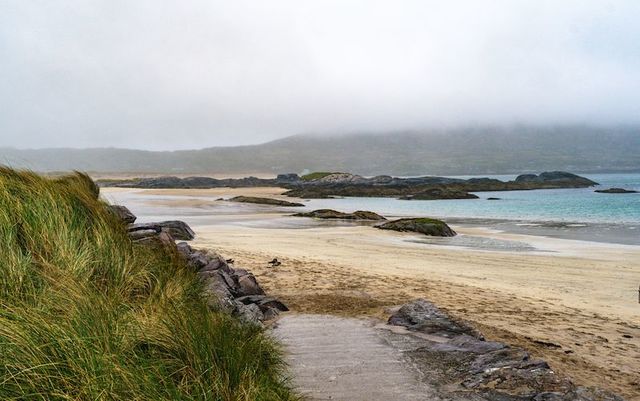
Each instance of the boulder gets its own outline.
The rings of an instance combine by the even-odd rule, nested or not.
[[[249,324],[260,325],[263,320],[265,320],[265,316],[259,306],[255,304],[244,304],[237,302],[235,302],[236,308],[233,314],[239,318],[242,322]]]
[[[358,211],[351,213],[345,213],[330,209],[320,209],[309,212],[297,213],[292,215],[298,217],[308,217],[322,219],[333,219],[356,220],[386,220],[384,217],[373,212],[367,211]]]
[[[406,327],[411,330],[418,331],[430,334],[436,334],[444,337],[451,338],[456,336],[465,335],[477,339],[482,339],[481,334],[470,326],[463,322],[450,317],[447,313],[439,309],[432,303],[424,299],[418,299],[410,303],[404,305],[388,319],[388,324],[393,325]]]
[[[205,272],[199,272],[198,277],[203,281],[204,292],[206,296],[208,305],[213,308],[221,308],[225,310],[230,311],[234,309],[233,298],[234,298],[228,286],[226,281],[222,275],[215,271],[209,271]]]
[[[430,380],[437,384],[447,399],[468,399],[510,401],[532,400],[537,401],[623,401],[620,397],[612,393],[601,389],[576,386],[571,380],[554,372],[544,360],[532,358],[524,349],[497,342],[485,341],[480,333],[464,322],[453,317],[430,302],[423,299],[419,299],[403,306],[389,318],[389,324],[404,326],[410,330],[428,334],[417,336],[419,343],[413,350],[405,350],[404,355],[408,357],[420,368],[429,372]]]
[[[404,219],[393,220],[374,227],[386,230],[392,230],[402,232],[415,232],[424,234],[429,236],[450,237],[457,235],[455,231],[450,228],[445,222],[439,220],[428,218],[402,218]]]
[[[177,251],[186,259],[188,259],[193,252],[194,252],[190,245],[186,242],[181,242],[176,245]]]
[[[108,205],[108,209],[117,217],[126,224],[133,224],[137,218],[127,207],[119,205]]]
[[[175,240],[191,240],[195,238],[195,233],[185,222],[176,220],[174,221],[167,221],[150,223],[134,224],[130,225],[128,229],[131,235],[132,232],[143,230],[167,231]]]
[[[250,295],[246,296],[238,297],[235,301],[241,302],[245,304],[249,304],[253,303],[258,305],[261,309],[265,310],[268,308],[272,308],[281,311],[289,311],[288,307],[280,301],[272,297],[264,295]]]
[[[264,291],[258,283],[254,275],[248,271],[244,269],[235,269],[233,274],[237,283],[237,292],[239,296],[256,295],[263,295],[266,293]]]
[[[169,233],[165,231],[156,232],[155,230],[141,230],[129,234],[134,243],[149,246],[162,246],[171,249],[176,249],[175,241]]]
[[[157,223],[162,229],[167,231],[171,234],[174,239],[179,240],[191,240],[195,238],[195,233],[185,222],[181,221],[165,221]]]
[[[305,204],[295,202],[291,202],[283,200],[278,199],[258,197],[240,196],[235,196],[237,197],[230,198],[229,201],[234,202],[247,203],[268,205],[288,207],[303,207]]]

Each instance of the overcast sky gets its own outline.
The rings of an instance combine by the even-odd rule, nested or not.
[[[538,124],[640,124],[640,1],[538,0],[401,1],[351,0],[162,1],[158,0],[52,1],[0,0],[0,146],[31,147],[71,146],[76,147],[112,146],[151,149],[176,149],[255,143],[293,134],[416,129],[446,125],[531,123]]]

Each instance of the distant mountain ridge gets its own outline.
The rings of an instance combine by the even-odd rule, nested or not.
[[[135,172],[140,173],[197,174],[234,174],[250,172],[277,173],[327,170],[332,171],[347,171],[364,175],[390,174],[399,176],[410,175],[425,175],[508,174],[549,170],[562,170],[582,172],[640,171],[640,128],[544,127],[524,127],[498,128],[450,129],[379,134],[355,134],[329,137],[323,136],[297,135],[257,145],[207,148],[198,150],[168,151],[164,152],[109,148],[77,149],[24,149],[0,148],[0,163],[43,172],[77,170],[111,173]]]

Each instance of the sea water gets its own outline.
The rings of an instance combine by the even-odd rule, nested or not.
[[[374,198],[348,197],[336,199],[312,199],[305,203],[309,209],[329,208],[347,212],[358,210],[368,210],[391,216],[425,216],[441,218],[460,218],[514,220],[524,223],[528,222],[589,223],[600,223],[634,225],[640,225],[640,193],[632,194],[606,194],[593,192],[594,190],[616,187],[640,191],[640,174],[582,174],[586,177],[600,184],[596,187],[572,189],[552,189],[519,191],[475,192],[481,199],[443,200],[399,200],[392,198]],[[489,176],[506,181],[515,178],[515,176]],[[488,200],[491,196],[501,200]]]

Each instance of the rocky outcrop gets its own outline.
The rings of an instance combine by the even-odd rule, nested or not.
[[[452,189],[442,188],[431,188],[433,189],[428,189],[421,192],[410,195],[403,196],[398,199],[405,200],[431,200],[454,199],[477,199],[478,196],[465,191]]]
[[[619,194],[638,193],[638,191],[633,190],[629,190],[622,188],[610,188],[608,189],[600,190],[596,190],[593,192],[600,193]]]
[[[531,357],[525,350],[498,342],[486,341],[479,332],[464,322],[456,319],[424,299],[419,299],[403,306],[389,318],[388,324],[405,327],[412,332],[423,333],[429,336],[420,336],[420,348],[404,352],[415,365],[429,372],[429,380],[436,384],[446,397],[469,399],[511,401],[531,400],[536,401],[623,401],[621,397],[602,389],[577,386],[569,379],[556,374],[545,361]]]
[[[248,323],[257,324],[277,316],[279,312],[289,310],[282,302],[267,296],[252,273],[245,269],[232,267],[222,256],[215,252],[194,249],[186,242],[175,243],[176,239],[192,240],[195,235],[192,229],[185,223],[181,221],[165,221],[157,223],[129,224],[128,229],[129,236],[135,244],[147,246],[160,246],[169,248],[182,259],[186,266],[194,271],[203,283],[204,294],[210,307],[223,310],[236,316]],[[131,220],[131,215],[122,213],[122,219],[125,223]]]
[[[352,213],[345,213],[330,209],[320,209],[309,212],[297,213],[292,215],[298,217],[308,217],[322,219],[332,219],[355,220],[371,220],[373,221],[386,220],[386,218],[376,213],[369,211],[356,211]]]
[[[429,236],[450,237],[457,235],[455,231],[448,226],[445,222],[436,219],[426,218],[405,218],[391,221],[375,226],[377,228],[387,230],[392,230],[402,232],[412,232],[421,233]]]
[[[108,205],[108,209],[120,220],[127,224],[133,224],[137,218],[127,207],[119,205]]]
[[[464,179],[441,177],[421,177],[403,178],[384,176],[369,178],[342,173],[338,174],[332,174],[296,185],[286,186],[290,189],[285,195],[306,198],[327,198],[337,196],[383,197],[400,197],[404,199],[469,199],[477,197],[469,192],[521,190],[564,188],[582,188],[597,185],[594,181],[566,172],[545,172],[538,175],[534,174],[519,175],[514,181],[503,181],[491,178],[478,178]]]
[[[538,175],[532,174],[526,174],[520,175],[515,179],[514,183],[523,183],[536,184],[538,183],[548,185],[559,185],[565,188],[580,187],[586,187],[596,185],[597,183],[584,177],[579,176],[571,173],[560,171],[555,171],[551,172],[544,172]]]
[[[208,177],[201,177],[195,176],[182,178],[171,176],[144,178],[121,180],[99,180],[97,181],[100,186],[109,186],[131,188],[166,188],[189,189],[200,189],[230,187],[234,188],[251,187],[277,187],[286,184],[293,184],[298,182],[297,175],[293,174],[286,174],[274,179],[265,179],[254,177],[248,177],[237,179],[219,179]]]
[[[195,234],[191,228],[185,223],[181,221],[165,221],[161,222],[134,224],[129,225],[128,230],[132,236],[137,236],[154,231],[155,233],[166,232],[173,238],[177,240],[191,240],[195,238]]]
[[[597,185],[594,181],[568,172],[555,171],[538,174],[524,174],[511,181],[503,181],[492,178],[476,178],[466,179],[428,176],[404,178],[382,175],[369,178],[348,173],[339,173],[323,172],[313,173],[300,177],[295,174],[282,174],[273,179],[264,179],[253,177],[238,179],[216,179],[208,177],[162,177],[126,180],[105,180],[98,182],[104,186],[144,188],[211,188],[230,187],[234,188],[247,187],[279,187],[288,188],[286,195],[303,198],[326,198],[338,196],[385,197],[401,197],[405,199],[471,199],[477,197],[469,192],[523,190],[561,188],[582,188]]]
[[[278,199],[258,197],[240,196],[235,196],[237,197],[230,198],[229,201],[234,202],[247,203],[268,205],[288,207],[302,207],[306,205],[299,203],[286,201]]]

